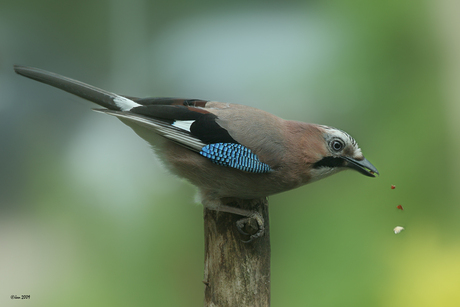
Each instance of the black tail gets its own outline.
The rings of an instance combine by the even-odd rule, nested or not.
[[[16,65],[14,67],[15,72],[21,75],[63,90],[95,103],[103,107],[113,110],[120,110],[114,102],[113,99],[119,95],[117,95],[84,83],[76,80],[53,73],[36,68]]]

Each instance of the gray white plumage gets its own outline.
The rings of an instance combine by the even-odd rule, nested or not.
[[[61,89],[96,103],[104,108],[95,110],[116,117],[129,126],[140,136],[152,145],[158,155],[172,172],[188,180],[199,188],[203,205],[225,211],[219,202],[223,198],[253,199],[265,197],[295,188],[349,168],[354,169],[367,176],[374,177],[378,170],[365,159],[356,141],[346,132],[331,127],[295,121],[285,120],[264,111],[247,106],[196,99],[156,98],[138,98],[121,96],[63,76],[35,68],[20,66],[14,66],[15,71],[19,74]]]

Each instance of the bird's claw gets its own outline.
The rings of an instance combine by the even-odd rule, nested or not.
[[[258,238],[264,235],[264,220],[260,213],[254,211],[251,215],[245,218],[238,220],[236,223],[237,228],[240,233],[246,236],[249,236],[249,239],[245,241],[243,239],[242,242],[245,243],[249,243]],[[243,229],[247,227],[251,227],[251,229],[257,230],[255,233],[251,234]],[[256,223],[258,225],[253,225]]]

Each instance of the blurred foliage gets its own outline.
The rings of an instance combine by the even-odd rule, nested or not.
[[[169,96],[210,99],[252,105],[286,118],[320,123],[338,127],[355,136],[368,159],[381,171],[381,177],[372,180],[355,172],[346,172],[298,189],[270,197],[272,250],[272,306],[460,306],[459,179],[458,98],[458,26],[458,8],[450,1],[419,1],[405,0],[380,2],[344,1],[141,1],[105,0],[100,2],[0,0],[0,127],[2,140],[0,182],[0,306],[19,305],[9,295],[30,294],[33,306],[198,306],[203,304],[203,245],[202,206],[194,204],[194,189],[185,182],[168,174],[151,154],[151,150],[128,129],[114,119],[90,112],[90,103],[13,74],[12,64],[31,65],[66,75],[122,94],[144,96]],[[406,229],[397,236],[391,230],[399,225]],[[397,204],[403,204],[404,211],[396,210]]]

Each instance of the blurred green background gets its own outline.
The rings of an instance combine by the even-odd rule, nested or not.
[[[367,158],[380,170],[381,176],[373,180],[351,170],[292,191],[270,197],[272,252],[272,306],[460,306],[460,206],[459,202],[460,104],[460,9],[458,2],[446,0],[365,2],[349,0],[313,1],[120,1],[0,0],[0,277],[0,306],[201,306],[203,302],[203,230],[202,207],[194,202],[195,188],[166,172],[145,142],[114,118],[91,112],[91,103],[13,73],[13,64],[34,66],[55,72],[122,94],[136,96],[165,96],[207,99],[251,105],[285,118],[336,126],[355,136]],[[11,301],[11,295],[31,294],[30,301]],[[407,229],[397,236],[391,230],[399,224]],[[395,209],[401,203],[405,211]]]

